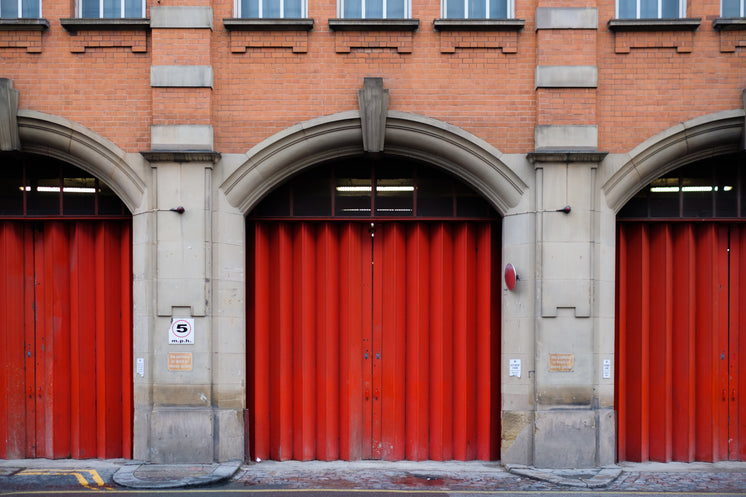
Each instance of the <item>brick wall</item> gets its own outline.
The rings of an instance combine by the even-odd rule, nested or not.
[[[337,17],[335,0],[310,0],[308,10],[315,23],[312,31],[227,31],[222,20],[233,16],[233,1],[221,0],[213,3],[213,30],[81,30],[69,33],[58,20],[74,16],[72,2],[45,2],[43,9],[50,26],[45,32],[0,31],[0,68],[21,92],[20,107],[62,116],[95,130],[130,153],[149,149],[150,124],[213,124],[215,150],[225,153],[241,153],[272,134],[309,118],[357,108],[357,92],[366,76],[382,77],[390,95],[390,109],[426,115],[466,129],[507,153],[526,153],[534,149],[534,126],[550,124],[598,124],[600,151],[623,152],[676,123],[714,112],[742,107],[741,90],[746,87],[746,35],[744,31],[718,32],[711,23],[719,14],[719,1],[691,0],[687,15],[703,19],[697,31],[651,32],[611,32],[606,22],[614,16],[614,0],[587,2],[517,0],[515,17],[527,21],[521,31],[435,31],[432,20],[440,17],[440,0],[412,0],[413,17],[420,20],[418,31],[330,31],[327,19]],[[162,64],[211,64],[214,74],[213,89],[151,89],[150,66]],[[598,89],[535,89],[534,71],[537,64],[592,65],[598,66]],[[536,7],[598,7],[599,30],[535,30]],[[185,2],[169,1],[158,5],[181,5]]]

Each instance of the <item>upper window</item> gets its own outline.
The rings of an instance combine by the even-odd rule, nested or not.
[[[145,18],[145,2],[142,0],[79,0],[78,5],[78,17],[83,18]]]
[[[620,19],[652,19],[675,18],[685,17],[686,13],[686,5],[685,0],[618,0],[616,17]]]
[[[12,19],[23,18],[41,18],[41,0],[0,0],[0,18],[8,18]]]
[[[722,17],[746,17],[746,0],[722,0]]]
[[[289,18],[303,18],[307,17],[307,10],[305,0],[238,0],[238,18],[266,18],[270,19]]]
[[[409,0],[338,0],[339,6],[340,17],[344,18],[361,19],[401,19],[410,18],[410,5]]]
[[[450,19],[504,19],[510,17],[512,9],[513,0],[443,0],[443,9],[444,17]]]

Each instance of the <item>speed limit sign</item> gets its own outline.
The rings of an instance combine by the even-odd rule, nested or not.
[[[190,318],[172,318],[169,334],[169,344],[194,344],[194,319]]]

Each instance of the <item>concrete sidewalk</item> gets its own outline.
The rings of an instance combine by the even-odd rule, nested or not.
[[[414,490],[448,491],[455,492],[592,490],[596,492],[699,492],[724,495],[746,495],[746,462],[694,463],[623,463],[605,468],[570,470],[543,470],[522,466],[503,466],[497,462],[433,462],[386,461],[283,462],[267,461],[247,463],[236,461],[218,464],[150,464],[124,459],[102,460],[58,460],[32,459],[28,460],[0,460],[0,480],[23,474],[66,474],[83,471],[99,474],[104,484],[136,489],[166,489],[208,485],[224,482],[255,489]]]

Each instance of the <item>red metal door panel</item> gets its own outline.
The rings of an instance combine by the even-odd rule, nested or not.
[[[500,254],[494,254],[493,228],[491,223],[256,223],[252,226],[250,266],[255,283],[248,293],[253,304],[248,343],[249,367],[253,374],[249,389],[251,458],[298,459],[492,459],[498,456],[499,375],[498,294],[493,273]]]
[[[9,402],[7,409],[11,416],[0,418],[0,432],[4,432],[12,443],[0,455],[7,458],[30,457],[64,458],[131,457],[132,388],[131,378],[131,239],[129,222],[58,222],[37,223],[0,222],[0,250],[4,251],[4,272],[0,287],[9,297],[2,299],[0,311],[9,325],[0,330],[0,342],[7,344],[9,351],[21,347],[23,361],[17,364],[3,357],[3,364],[12,364],[16,368],[14,381],[2,381],[0,397],[9,399],[24,398],[25,402]],[[21,415],[26,417],[25,425],[16,421]],[[16,295],[8,295],[11,287]]]
[[[619,459],[634,461],[709,461],[727,459],[728,419],[727,385],[729,324],[729,226],[710,223],[620,223],[618,231],[617,292],[617,395]]]
[[[738,225],[731,229],[730,239],[731,257],[730,289],[731,293],[730,306],[731,311],[730,322],[730,337],[729,382],[727,394],[729,405],[729,446],[728,451],[729,459],[733,460],[746,461],[746,400],[746,366],[741,364],[746,360],[746,226]]]
[[[0,457],[13,459],[26,457],[26,424],[27,420],[26,403],[28,396],[34,397],[33,386],[27,391],[26,367],[27,353],[24,334],[25,327],[24,298],[24,279],[25,257],[24,234],[22,224],[0,223],[0,274],[4,275],[0,281],[0,393]]]

